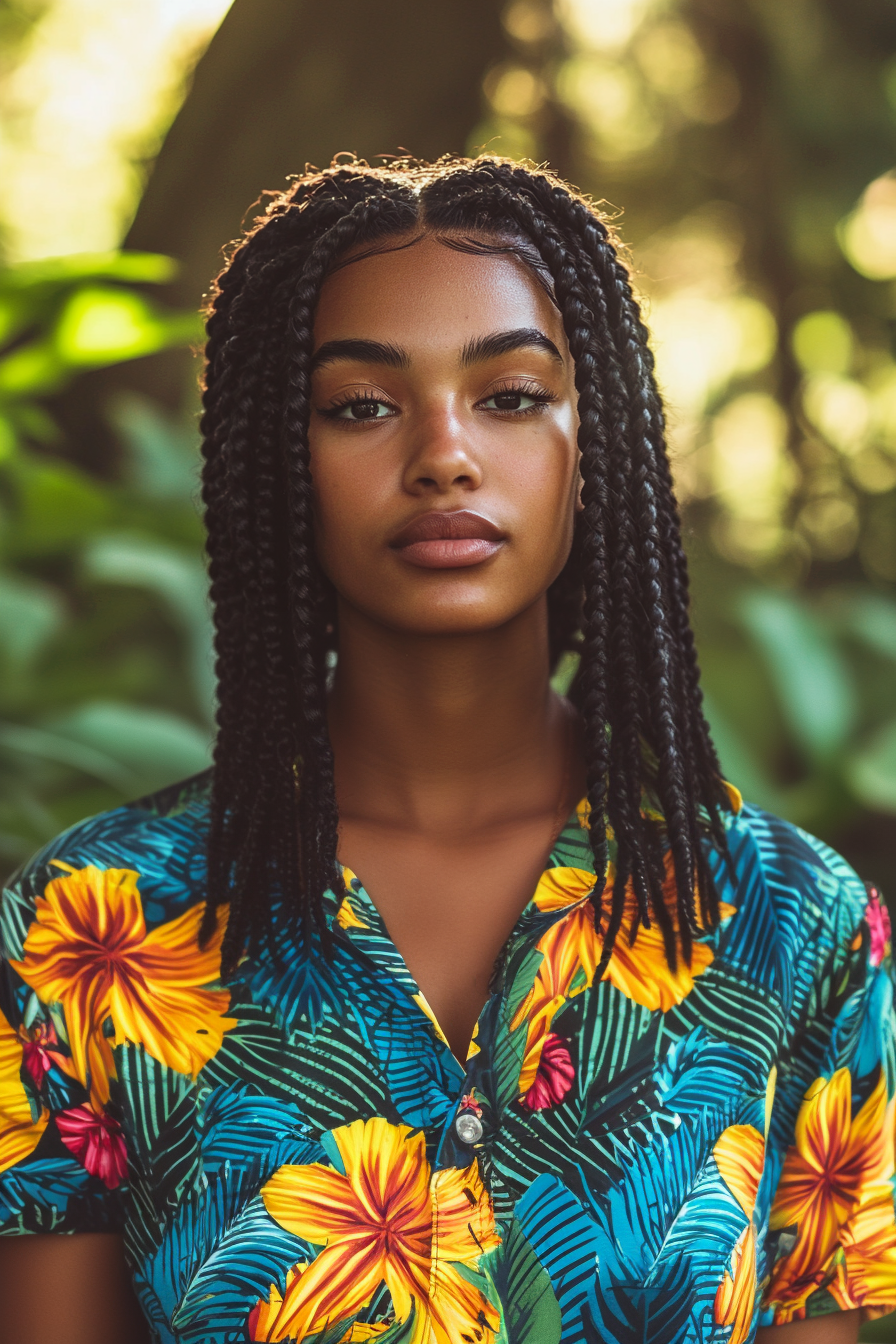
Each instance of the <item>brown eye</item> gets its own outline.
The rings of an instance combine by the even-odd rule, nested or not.
[[[514,412],[523,414],[538,411],[554,398],[548,394],[537,392],[534,388],[530,391],[521,389],[505,388],[494,393],[479,404],[486,409],[504,412]]]
[[[395,408],[389,404],[374,398],[354,398],[324,412],[331,418],[343,421],[360,422],[368,422],[380,419],[388,418],[394,414]]]

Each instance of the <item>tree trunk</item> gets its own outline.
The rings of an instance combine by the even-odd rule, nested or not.
[[[368,158],[406,152],[425,158],[463,150],[480,116],[482,75],[501,53],[500,3],[495,0],[338,0],[327,5],[306,0],[236,0],[195,71],[192,88],[163,145],[126,240],[126,247],[166,251],[180,260],[183,270],[172,294],[181,305],[196,305],[219,266],[221,246],[239,233],[241,221],[264,189],[282,189],[287,175],[301,172],[307,163],[325,167],[338,152],[354,152]]]
[[[338,152],[354,152],[369,159],[406,152],[426,159],[464,150],[482,112],[482,77],[505,51],[500,20],[503,0],[360,0],[235,0],[196,68],[191,88],[159,152],[124,246],[172,254],[182,266],[177,280],[159,296],[178,308],[196,309],[222,263],[221,248],[237,235],[264,190],[284,188],[288,175],[302,172],[307,164],[326,167]],[[195,397],[196,362],[183,352],[171,352],[84,376],[54,406],[81,461],[99,472],[111,470],[116,449],[101,409],[115,392],[135,389],[174,411]]]

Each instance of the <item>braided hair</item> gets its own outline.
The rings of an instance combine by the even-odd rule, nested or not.
[[[314,310],[322,283],[348,252],[376,251],[391,240],[435,234],[450,247],[513,251],[532,267],[559,309],[575,368],[583,498],[570,558],[548,593],[550,659],[575,649],[580,663],[569,695],[580,711],[595,872],[607,870],[610,836],[615,842],[615,876],[608,893],[594,885],[595,921],[603,936],[602,968],[607,965],[634,892],[635,912],[627,936],[657,921],[670,965],[689,957],[693,935],[719,918],[703,838],[725,851],[722,812],[729,804],[702,709],[696,653],[688,616],[688,581],[651,352],[629,275],[606,223],[588,201],[552,174],[498,158],[445,159],[435,164],[397,163],[380,170],[355,161],[301,177],[255,223],[218,276],[208,314],[203,418],[203,489],[215,623],[218,703],[208,854],[208,888],[204,937],[215,927],[217,906],[230,904],[223,967],[270,937],[274,902],[299,936],[316,934],[327,947],[324,892],[338,889],[336,798],[326,715],[327,672],[336,643],[334,594],[316,559],[308,431]],[[675,911],[664,894],[666,847],[674,873]],[[662,823],[644,805],[645,786],[657,801]]]

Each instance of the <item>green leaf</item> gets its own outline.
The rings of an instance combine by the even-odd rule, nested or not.
[[[11,300],[9,296],[2,296],[0,300],[0,345],[16,333],[21,321],[21,304]]]
[[[886,657],[896,659],[896,603],[882,594],[868,591],[857,591],[849,593],[842,615],[842,621],[845,628],[869,647]]]
[[[18,446],[18,438],[14,422],[7,416],[0,415],[0,463],[15,458]]]
[[[480,1258],[480,1268],[490,1279],[502,1308],[506,1344],[555,1344],[561,1338],[561,1312],[549,1276],[525,1236],[516,1219],[510,1225],[500,1246]]]
[[[28,555],[51,555],[67,549],[71,544],[88,536],[108,520],[114,506],[112,492],[73,467],[57,463],[45,463],[32,460],[16,471],[15,482],[18,489],[18,507],[10,533],[10,544],[17,552]]]
[[[123,252],[82,253],[21,263],[0,273],[0,290],[17,291],[49,286],[61,287],[92,279],[111,279],[136,283],[165,284],[177,275],[178,267],[176,260],[164,255],[155,253],[121,251]]]
[[[580,661],[580,655],[574,651],[568,650],[561,656],[556,670],[551,680],[551,687],[559,695],[566,695],[578,669]]]
[[[0,576],[0,649],[9,664],[20,669],[26,668],[62,625],[65,619],[65,611],[61,598],[55,589],[34,580],[8,574]]]
[[[200,706],[208,718],[212,716],[215,688],[212,646],[212,626],[208,596],[208,580],[204,564],[198,555],[148,537],[129,534],[110,534],[98,537],[84,552],[84,569],[90,578],[108,583],[121,584],[147,589],[160,597],[183,630],[189,643],[194,686]]]
[[[862,749],[856,752],[849,758],[846,768],[846,778],[857,797],[867,806],[881,811],[896,812],[896,719],[893,719],[876,732]]]
[[[194,724],[167,711],[105,701],[99,701],[86,704],[54,720],[47,726],[58,736],[110,758],[137,779],[140,790],[150,791],[207,769],[210,763],[209,736]]]
[[[708,694],[704,690],[704,710],[719,757],[724,778],[737,787],[745,799],[771,812],[780,812],[781,800],[779,792],[758,761],[751,747],[735,729]]]
[[[61,447],[64,437],[60,427],[40,403],[26,400],[13,402],[8,409],[8,417],[14,433],[19,437],[25,437],[43,445]]]
[[[0,360],[0,395],[8,400],[47,393],[59,387],[67,376],[67,370],[56,349],[45,338],[20,346]]]
[[[134,394],[126,394],[114,399],[109,408],[109,418],[123,440],[128,460],[130,482],[145,498],[188,501],[197,489],[199,465],[198,442],[196,434],[180,422],[169,419],[147,398]]]
[[[763,655],[788,727],[797,743],[816,765],[829,762],[842,748],[854,723],[856,706],[851,678],[837,646],[823,625],[808,607],[790,595],[769,590],[755,589],[741,596],[737,609],[742,622]]]
[[[92,285],[77,289],[67,302],[59,319],[54,335],[55,350],[64,365],[76,367],[100,366],[153,353],[172,345],[183,344],[202,335],[199,318],[191,314],[172,316],[161,315],[141,294],[111,286]]]
[[[102,781],[123,793],[134,792],[139,786],[138,776],[111,756],[87,744],[53,732],[20,724],[0,723],[0,748],[73,768]]]

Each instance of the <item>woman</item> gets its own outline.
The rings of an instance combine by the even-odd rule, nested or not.
[[[685,571],[646,333],[607,227],[583,198],[551,176],[502,160],[372,169],[357,163],[299,179],[247,236],[221,274],[208,322],[204,485],[220,685],[214,773],[79,825],[41,852],[11,886],[3,909],[1,1231],[39,1234],[4,1241],[8,1340],[136,1340],[121,1247],[151,1336],[160,1341],[302,1340],[511,1344],[855,1341],[860,1317],[896,1308],[893,991],[885,910],[838,857],[803,833],[746,805],[722,779],[701,709]],[[580,656],[568,699],[551,689],[550,674],[569,650]]]

